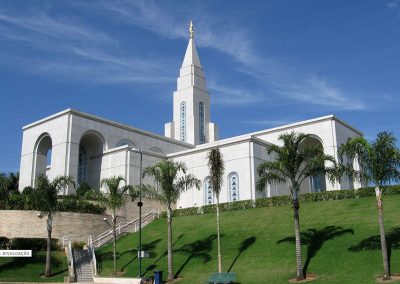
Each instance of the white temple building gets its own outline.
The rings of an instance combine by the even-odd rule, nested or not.
[[[256,192],[255,185],[258,178],[257,168],[260,163],[273,157],[267,155],[266,148],[268,144],[279,144],[278,137],[281,133],[293,131],[307,133],[312,137],[306,142],[319,145],[325,153],[337,157],[337,148],[350,137],[362,136],[361,132],[333,115],[329,115],[226,139],[219,140],[217,124],[211,122],[210,111],[210,97],[207,89],[205,75],[196,48],[191,25],[189,42],[177,81],[177,88],[173,95],[173,121],[165,124],[165,136],[163,136],[72,109],[67,109],[23,127],[23,136],[20,169],[20,189],[29,186],[35,187],[35,178],[42,173],[46,173],[50,179],[60,175],[72,176],[79,184],[84,181],[93,187],[99,188],[101,179],[113,176],[123,176],[128,184],[135,185],[139,183],[140,167],[140,151],[143,156],[143,167],[153,164],[162,159],[169,159],[185,162],[189,171],[202,181],[202,190],[190,189],[183,194],[177,205],[183,208],[214,203],[214,198],[209,183],[206,155],[211,148],[218,146],[223,154],[225,166],[225,176],[219,202],[228,202],[289,194],[287,184],[269,184],[262,193]],[[331,184],[325,176],[317,176],[305,180],[301,186],[301,191],[306,192],[358,188],[360,185],[350,179]],[[72,194],[76,190],[72,187],[66,189],[65,194]],[[144,183],[152,181],[144,179]]]

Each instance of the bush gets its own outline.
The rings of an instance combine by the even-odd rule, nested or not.
[[[84,198],[86,194],[92,190],[92,189],[89,184],[85,182],[81,182],[76,189],[76,193],[75,194],[77,198]]]
[[[76,241],[72,243],[72,248],[75,249],[83,249],[83,248],[86,244],[86,243],[82,241],[80,242],[76,242]]]
[[[10,245],[10,240],[6,237],[0,236],[0,249],[5,250],[5,249],[9,249]]]
[[[355,190],[337,190],[314,193],[305,193],[299,195],[299,202],[301,203],[326,201],[335,200],[360,198],[367,197],[371,197],[375,196],[375,189],[371,186],[366,188],[362,188]],[[277,196],[266,198],[261,198],[254,200],[247,200],[224,203],[220,203],[220,211],[226,211],[239,210],[257,207],[288,206],[292,206],[292,197],[288,195],[281,196]],[[216,204],[206,205],[200,207],[193,207],[181,209],[177,209],[173,211],[173,216],[182,216],[215,213],[216,211]],[[400,195],[400,185],[395,185],[393,186],[389,186],[383,187],[382,192],[383,195]],[[166,216],[163,213],[162,216]]]
[[[60,200],[59,199],[58,210],[62,212],[76,212],[83,213],[100,214],[104,214],[106,210],[106,208],[96,204],[94,204],[84,200],[78,200],[78,199],[74,197],[70,197],[68,198],[64,198]]]
[[[42,251],[46,251],[47,249],[47,239],[43,238],[12,238],[10,244],[10,249],[19,250],[25,250]],[[51,249],[52,251],[57,250],[62,250],[61,246],[58,243],[58,239],[53,239],[52,237],[51,242]]]

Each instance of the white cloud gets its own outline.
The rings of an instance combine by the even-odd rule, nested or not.
[[[261,101],[265,98],[259,93],[252,92],[250,89],[236,88],[218,84],[216,81],[211,80],[209,83],[209,88],[211,92],[213,97],[212,96],[213,103],[219,104],[230,105],[236,105],[253,104]]]
[[[299,76],[277,62],[272,58],[262,56],[255,51],[252,45],[252,39],[247,36],[251,33],[243,27],[239,27],[226,19],[206,13],[200,9],[195,15],[195,37],[198,46],[212,48],[230,57],[239,64],[238,69],[257,79],[265,87],[256,92],[224,86],[220,81],[217,85],[214,81],[210,86],[211,90],[217,92],[216,101],[231,104],[252,103],[268,99],[264,93],[268,93],[271,97],[273,92],[278,95],[300,102],[332,109],[347,110],[360,110],[366,107],[364,103],[358,99],[353,99],[345,95],[344,92],[333,86],[325,79],[305,74],[303,76]],[[167,38],[187,38],[186,23],[179,22],[167,10],[162,10],[152,1],[139,1],[129,2],[124,1],[116,3],[102,2],[102,8],[117,14],[131,24],[135,25]],[[196,26],[202,31],[196,34]]]
[[[42,12],[32,11],[28,14],[11,14],[0,10],[0,23],[4,23],[0,28],[0,37],[6,38],[23,46],[44,52],[41,56],[31,57],[28,52],[24,55],[20,53],[8,54],[4,52],[0,53],[0,62],[9,65],[13,61],[13,67],[18,67],[52,76],[61,74],[70,78],[96,84],[113,83],[164,83],[173,81],[167,75],[168,71],[165,66],[168,66],[169,61],[158,59],[147,59],[136,56],[120,56],[118,48],[118,41],[107,34],[96,30],[80,22],[65,18],[61,19],[53,17]]]
[[[27,45],[36,49],[48,51],[47,56],[35,61],[35,70],[49,74],[61,74],[95,83],[163,83],[172,81],[168,59],[156,58],[151,59],[129,55],[120,55],[119,42],[107,33],[95,29],[88,24],[74,18],[51,16],[42,11],[32,11],[28,14],[11,14],[0,10],[0,22],[6,23],[0,30],[0,36]],[[299,76],[297,72],[256,51],[251,37],[251,32],[244,27],[236,25],[233,21],[211,14],[198,5],[192,14],[195,21],[195,36],[198,46],[212,48],[234,60],[238,70],[258,80],[259,84],[251,89],[236,88],[220,81],[210,81],[210,89],[216,96],[216,101],[232,105],[245,103],[250,104],[281,96],[299,102],[331,109],[350,110],[365,109],[365,104],[357,99],[351,98],[325,78],[304,74]],[[183,11],[171,12],[150,0],[130,1],[69,2],[72,6],[88,13],[98,13],[109,21],[129,23],[152,32],[164,38],[177,39],[188,38],[186,12],[183,17],[175,16]],[[32,61],[28,54],[24,61]],[[0,61],[8,60],[1,57]],[[4,57],[8,54],[0,55]]]

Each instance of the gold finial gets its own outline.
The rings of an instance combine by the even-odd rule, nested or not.
[[[190,38],[193,38],[194,36],[194,29],[192,19],[190,22],[189,28]]]

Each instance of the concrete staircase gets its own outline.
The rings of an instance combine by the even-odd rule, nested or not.
[[[89,255],[89,251],[86,249],[74,249],[73,256],[74,254],[74,261],[76,276],[77,282],[94,282],[91,260]]]
[[[130,232],[137,232],[139,228],[139,218],[135,218],[137,219],[131,221],[125,222],[121,222],[116,225],[116,235],[118,239],[122,234]],[[112,229],[109,229],[99,235],[92,238],[92,242],[95,249],[96,249],[104,245],[113,240],[113,233]],[[155,209],[147,213],[142,216],[141,227],[143,228],[154,220],[160,217],[159,210]]]

